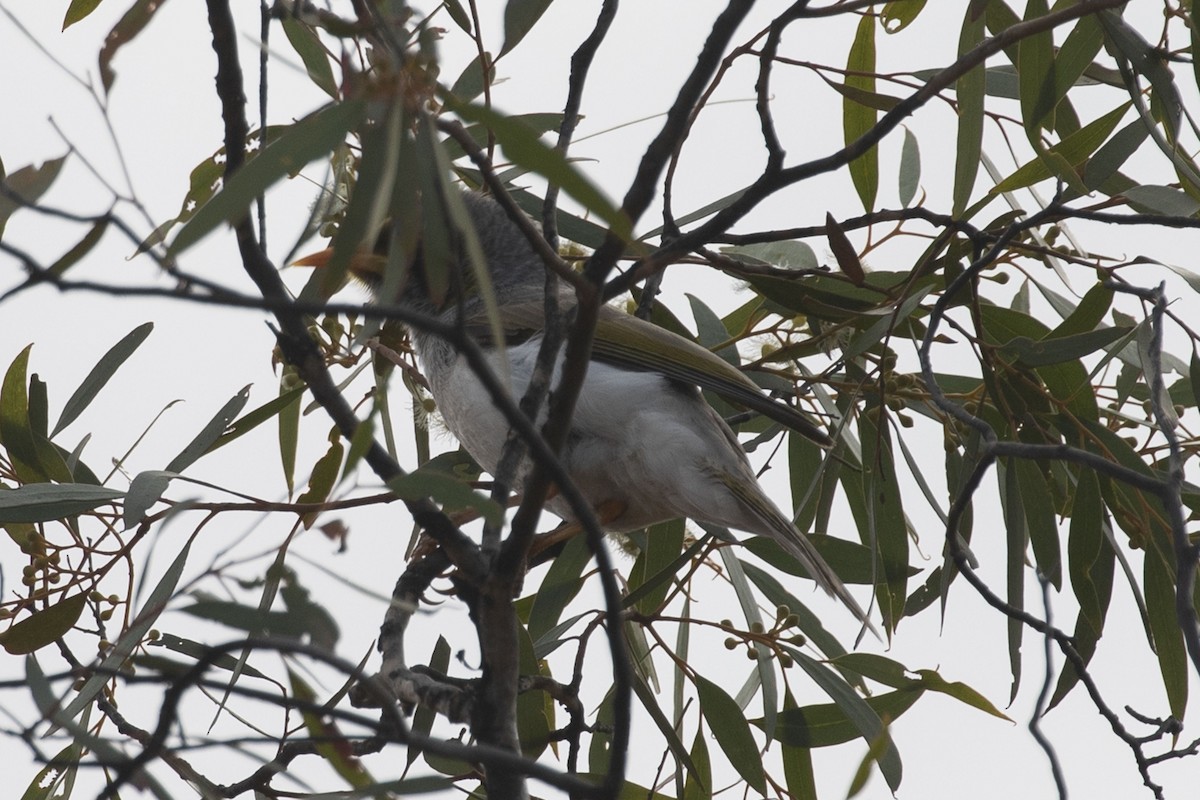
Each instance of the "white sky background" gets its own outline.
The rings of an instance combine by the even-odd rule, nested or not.
[[[98,473],[130,447],[149,418],[180,397],[126,465],[129,473],[161,468],[232,394],[252,383],[251,408],[275,396],[277,382],[269,362],[272,340],[262,315],[164,300],[118,299],[38,288],[0,305],[0,369],[32,341],[31,368],[49,382],[52,416],[103,351],[137,324],[154,319],[157,330],[65,439],[93,433],[85,454]],[[190,169],[220,146],[222,131],[212,80],[215,67],[202,3],[175,0],[118,57],[109,111],[134,187],[155,223],[177,213]],[[643,0],[625,5],[594,65],[574,155],[587,160],[582,167],[616,199],[623,194],[645,144],[659,130],[657,119],[586,139],[581,137],[665,111],[722,3]],[[1054,796],[1046,760],[1024,727],[1039,687],[1041,642],[1027,632],[1024,682],[1007,724],[943,697],[927,695],[891,729],[906,767],[901,798]],[[105,178],[126,191],[102,117],[84,91],[0,17],[0,121],[0,155],[8,171],[63,154],[67,150],[50,119]],[[948,680],[963,680],[1003,707],[1009,690],[1004,620],[959,581],[942,628],[935,610],[904,621],[888,654],[911,668],[936,668]],[[705,204],[752,180],[762,162],[748,69],[727,82],[717,98],[742,102],[708,109],[688,145],[675,188],[677,214]],[[500,63],[493,101],[506,112],[561,110],[569,55],[590,29],[598,3],[556,3],[522,45]],[[1044,721],[1075,797],[1146,797],[1130,754],[1078,689]],[[1124,584],[1117,578],[1107,632],[1092,666],[1110,705],[1162,716],[1166,707],[1156,664],[1146,650]],[[410,523],[398,505],[351,518],[350,554],[334,555],[334,545],[312,534],[300,537],[292,551],[347,576],[369,591],[386,596],[398,573]],[[841,105],[809,73],[781,68],[774,75],[777,120],[792,162],[825,154],[841,145]],[[96,50],[126,4],[109,0],[91,18],[60,34],[65,2],[6,3],[32,35],[77,75],[95,76]],[[272,500],[282,491],[271,425],[196,464],[194,476]],[[753,229],[818,224],[827,209],[840,219],[862,212],[845,171],[781,192],[754,217]],[[938,66],[949,61],[957,40],[960,11],[943,24],[934,3],[917,23],[925,47],[912,48],[913,30],[896,39],[877,33],[882,71]],[[342,624],[341,652],[353,659],[368,651],[382,615],[382,602],[305,575]],[[922,148],[925,187],[935,207],[949,194],[953,114],[935,101],[911,123]],[[126,261],[133,248],[111,232],[74,277],[165,286],[146,261]],[[853,32],[846,23],[814,22],[794,25],[784,43],[788,54],[822,63],[841,64]],[[236,542],[243,558],[273,550],[286,532],[287,521],[225,515],[208,534],[215,549]],[[5,239],[50,262],[82,235],[82,230],[20,211],[9,223]],[[282,259],[304,219],[313,191],[297,180],[275,193],[270,208],[271,256]],[[250,292],[230,236],[216,235],[186,254],[184,269]],[[271,72],[272,123],[282,124],[313,109],[325,99],[304,78],[277,64]],[[46,202],[84,214],[103,211],[109,195],[73,157]],[[973,546],[992,585],[1002,587],[1004,548],[998,513],[989,501],[977,504]],[[858,742],[814,753],[821,797],[842,797],[866,745]],[[699,286],[678,267],[667,275],[668,305],[688,320],[681,290],[700,292],[720,313],[745,299],[715,276]],[[1153,774],[1171,797],[1193,796],[1200,767],[1193,759],[1157,767]],[[895,207],[899,135],[882,145],[880,207]],[[3,737],[0,754],[19,792],[36,769],[19,743]],[[802,586],[793,591],[829,616],[829,626],[848,644],[854,638],[848,615]],[[1138,251],[1121,239],[1146,232],[1085,230],[1083,244],[1104,252]],[[328,422],[308,418],[298,463],[302,470],[323,451]],[[413,658],[422,657],[446,625],[442,616],[413,624]],[[446,80],[451,82],[473,53],[453,34],[444,46]],[[154,559],[159,573],[192,523],[168,525]],[[918,521],[922,541],[911,562],[940,551],[940,530],[933,518]],[[21,557],[6,540],[0,543],[0,563],[7,586],[19,581]],[[750,662],[730,656],[722,685],[736,693]],[[492,52],[499,51],[501,3],[483,10]],[[243,3],[241,29],[248,39],[258,35],[257,4]],[[176,616],[172,622],[218,642],[232,637],[227,629],[203,628]],[[1055,599],[1057,622],[1069,626],[1074,600],[1066,591]],[[795,673],[790,678],[802,704],[824,700]],[[19,281],[15,263],[0,259],[0,292]],[[1179,263],[1188,265],[1195,232],[1175,236]],[[728,594],[713,581],[714,605],[696,611],[718,619]],[[244,55],[248,94],[255,93],[254,51],[247,40]],[[767,476],[772,495],[786,498],[786,469]],[[19,659],[0,658],[0,680],[22,675]],[[886,783],[875,774],[861,797],[887,798]],[[209,775],[231,781],[248,774],[247,762]],[[276,26],[272,43],[285,60],[295,61]],[[1196,298],[1175,281],[1176,310]],[[940,434],[935,441],[933,486],[940,487]],[[988,142],[991,157],[1012,169],[997,140]],[[655,750],[632,776],[643,776],[659,758]],[[1151,15],[1143,27],[1153,39],[1162,20]],[[245,463],[257,447],[265,455],[249,471]],[[764,20],[781,6],[765,4],[755,18]],[[170,495],[182,500],[191,490],[176,483]],[[323,167],[315,163],[305,173],[320,181]],[[659,218],[647,215],[639,229],[657,227]],[[743,42],[758,26],[751,23],[735,39]],[[403,428],[406,404],[393,409]],[[452,646],[473,648],[465,634]],[[856,540],[850,528],[831,533]],[[909,512],[925,504],[915,494]],[[868,262],[879,270],[903,266]]]

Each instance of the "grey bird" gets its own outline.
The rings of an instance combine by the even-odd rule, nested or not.
[[[609,532],[627,532],[679,517],[767,536],[798,560],[817,583],[866,623],[867,615],[811,543],[763,491],[731,427],[702,399],[702,387],[794,429],[826,447],[832,444],[827,435],[799,412],[764,395],[756,384],[729,363],[694,342],[607,305],[601,309],[592,356],[559,460]],[[446,252],[454,275],[443,285],[441,303],[432,300],[419,246],[396,302],[449,321],[461,320],[469,331],[479,331],[495,373],[510,376],[512,397],[520,399],[531,379],[544,327],[545,266],[525,235],[496,201],[476,192],[461,193],[494,292],[493,323],[469,263],[467,236],[450,235]],[[446,340],[414,328],[410,333],[441,416],[466,451],[489,473],[497,468],[510,427],[465,359]],[[351,258],[348,271],[378,294],[387,255],[362,252]],[[561,495],[548,500],[548,509],[568,522],[575,519]],[[296,261],[299,266],[325,266],[333,256],[330,249]],[[496,311],[503,331],[503,349],[496,346],[494,331]],[[518,468],[515,484],[519,487],[532,465],[528,460]],[[564,309],[574,305],[574,294],[564,288],[560,298]],[[551,384],[556,383],[562,355]]]

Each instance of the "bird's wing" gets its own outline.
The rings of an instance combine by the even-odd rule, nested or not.
[[[594,358],[619,366],[661,373],[672,379],[710,390],[727,399],[763,414],[769,418],[798,432],[824,447],[834,444],[827,434],[800,412],[763,394],[759,386],[734,366],[705,348],[666,329],[606,306],[601,309],[593,348]]]
[[[661,327],[606,306],[600,309],[593,348],[593,357],[599,361],[628,369],[659,373],[673,380],[707,389],[733,402],[763,414],[769,418],[800,433],[823,447],[831,447],[833,443],[829,436],[806,416],[794,408],[764,395],[760,387],[738,369],[702,346]],[[544,325],[544,305],[540,296],[505,302],[499,311],[509,344],[524,341],[530,335],[541,331]],[[563,296],[563,310],[568,310],[575,300],[568,295]],[[471,325],[472,332],[483,333],[482,329]]]

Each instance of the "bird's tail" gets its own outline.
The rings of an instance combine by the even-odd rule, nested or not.
[[[739,500],[762,524],[756,532],[770,536],[801,564],[822,589],[840,601],[863,623],[875,633],[874,628],[868,616],[838,576],[818,552],[810,540],[802,533],[761,493],[744,491],[745,483],[731,477],[723,481]]]

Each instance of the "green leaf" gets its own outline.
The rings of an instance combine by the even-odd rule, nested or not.
[[[552,0],[508,0],[504,12],[504,43],[498,57],[504,55],[515,47],[528,33],[548,8]]]
[[[169,633],[162,633],[158,638],[147,643],[147,647],[161,647],[196,660],[209,655],[211,651],[211,646]],[[238,668],[238,659],[231,654],[225,653],[211,661],[212,667],[228,671],[232,671]],[[269,680],[268,676],[250,665],[242,665],[239,670],[247,676]]]
[[[0,237],[2,237],[8,220],[15,211],[38,200],[51,186],[61,170],[66,158],[65,156],[48,160],[36,167],[32,165],[23,167],[4,177],[2,182],[7,192],[0,193]]]
[[[110,91],[116,75],[112,67],[112,62],[119,50],[134,39],[148,24],[156,12],[165,4],[164,0],[136,0],[107,35],[99,53],[98,65],[103,87],[106,94]]]
[[[906,208],[912,203],[920,184],[921,170],[920,154],[918,142],[911,130],[906,127],[902,146],[899,170],[899,183],[898,188],[901,205]]]
[[[225,433],[231,423],[248,401],[250,386],[248,385],[226,403],[195,437],[164,469],[168,472],[181,473],[189,466],[208,452],[221,435]]]
[[[542,637],[557,625],[566,606],[578,593],[583,584],[582,572],[592,557],[584,535],[571,537],[562,551],[552,562],[534,597],[528,620],[529,634],[540,650]]]
[[[696,673],[695,680],[701,712],[715,738],[730,763],[746,783],[760,793],[766,793],[766,781],[761,756],[750,730],[750,726],[738,705],[724,690],[701,675]]]
[[[751,587],[742,563],[732,548],[721,548],[720,554],[727,576],[737,595],[748,629],[766,629],[758,605],[758,599]],[[774,662],[769,658],[766,648],[757,648],[756,664],[758,682],[762,690],[762,699],[764,714],[762,727],[768,743],[773,740],[778,704],[778,687]]]
[[[295,409],[298,416],[300,408],[300,398],[307,387],[303,384],[284,389],[281,380],[281,390],[278,396],[231,422],[225,431],[214,441],[205,454],[210,453],[245,435],[273,417],[284,414],[287,409]],[[286,367],[284,373],[294,376],[295,372],[288,373]]]
[[[811,705],[783,711],[780,715],[778,740],[789,746],[809,748],[833,746],[846,743],[863,736],[856,724],[838,704],[830,703]],[[910,688],[875,695],[864,700],[877,721],[883,717],[893,722],[909,709],[925,692],[918,684]]]
[[[135,328],[109,349],[96,364],[64,405],[63,409],[51,435],[56,435],[74,421],[87,407],[108,382],[123,363],[131,356],[150,334],[154,326],[153,322],[147,322]]]
[[[1119,170],[1133,154],[1139,150],[1142,144],[1149,135],[1149,128],[1141,118],[1134,120],[1119,131],[1100,147],[1088,161],[1084,170],[1084,184],[1090,190],[1100,190],[1111,196],[1118,194],[1135,184],[1120,174]]]
[[[643,590],[636,604],[637,611],[650,616],[656,613],[671,588],[677,562],[682,549],[686,530],[682,518],[650,526],[640,539],[643,545],[629,574],[628,583],[630,592]]]
[[[1057,102],[1054,79],[1054,55],[1053,32],[1048,29],[1021,39],[1018,44],[1018,57],[1017,62],[1022,122],[1031,140],[1036,142],[1044,120],[1052,115]],[[1045,0],[1027,0],[1024,21],[1032,21],[1050,13]],[[1044,127],[1054,127],[1052,118]]]
[[[745,263],[769,265],[785,269],[808,270],[820,269],[820,262],[811,246],[800,240],[785,240],[781,241],[739,246],[727,246],[721,248],[721,252]]]
[[[455,81],[450,90],[456,97],[465,102],[471,101],[484,94],[485,88],[493,83],[495,79],[495,69],[492,62],[492,55],[486,51],[472,60]],[[484,64],[487,64],[487,75],[484,74]]]
[[[1056,175],[1051,168],[1054,163],[1066,163],[1076,168],[1085,162],[1108,138],[1130,107],[1130,103],[1124,103],[1118,107],[1081,128],[1050,148],[1048,152],[1062,159],[1045,159],[1040,156],[1027,162],[995,186],[988,195],[994,196],[1038,183]]]
[[[953,216],[960,217],[969,204],[981,158],[986,80],[985,68],[980,64],[959,78],[955,85],[959,103],[959,116],[955,154],[955,173],[953,185]],[[958,44],[958,56],[962,55],[983,41],[985,26],[985,17],[982,4],[973,2],[968,5]]]
[[[892,688],[907,688],[912,686],[913,679],[904,665],[888,657],[872,653],[851,652],[832,659],[832,663],[840,669],[849,669],[864,677]]]
[[[27,372],[30,352],[33,345],[29,344],[20,351],[8,368],[0,385],[0,440],[8,454],[14,472],[19,480],[26,483],[46,481],[49,477],[39,463],[35,441],[35,434],[30,423]]]
[[[690,754],[680,739],[678,733],[663,713],[654,694],[639,672],[635,671],[631,685],[634,693],[655,724],[672,754],[689,773],[697,772],[697,766],[692,762]],[[612,743],[609,735],[601,743],[601,747],[597,748],[594,740],[590,755],[590,765],[594,770],[598,763],[607,764],[610,757],[606,748]],[[610,695],[605,701],[608,705],[607,719],[611,722],[612,718]],[[743,716],[738,708],[738,717]]]
[[[48,607],[40,609],[0,633],[0,644],[10,655],[23,655],[31,653],[54,642],[66,634],[78,620],[86,603],[86,592],[80,592],[72,596],[60,599]]]
[[[327,105],[290,126],[261,152],[230,177],[222,188],[197,211],[178,233],[167,251],[176,257],[224,222],[235,223],[244,216],[253,200],[286,175],[295,174],[307,164],[326,155],[345,140],[346,134],[362,120],[366,107],[365,101],[355,99]]]
[[[284,14],[282,18],[282,25],[285,35],[302,62],[309,77],[318,88],[336,100],[339,95],[338,86],[329,62],[329,57],[314,28],[291,15]]]
[[[1176,608],[1174,571],[1163,555],[1148,547],[1144,563],[1143,589],[1145,594],[1146,607],[1155,650],[1171,716],[1181,720],[1185,713],[1189,691],[1189,664]]]
[[[451,653],[451,648],[448,641],[440,634],[426,663],[429,668],[441,674],[448,674],[450,665]],[[418,705],[413,713],[410,730],[419,736],[428,736],[437,718],[437,713],[426,705]],[[410,766],[422,754],[422,749],[415,742],[408,745],[406,753],[406,763]]]
[[[102,218],[91,226],[83,238],[46,269],[48,273],[56,277],[61,277],[69,269],[86,257],[100,241],[107,230],[110,221],[106,218]]]
[[[1062,590],[1062,555],[1058,549],[1058,529],[1055,519],[1054,500],[1050,496],[1051,477],[1044,472],[1049,470],[1049,463],[1027,458],[1016,458],[1014,466],[1016,480],[1021,492],[1021,506],[1025,513],[1025,523],[1039,571],[1058,590]]]
[[[124,496],[124,492],[106,487],[84,484],[64,484],[36,483],[0,491],[0,523],[38,523],[61,519],[84,513],[102,505],[110,503]]]
[[[1087,664],[1102,633],[1111,597],[1115,567],[1115,554],[1109,540],[1110,529],[1098,478],[1092,470],[1081,470],[1073,496],[1067,551],[1069,576],[1073,592],[1079,603],[1079,612],[1073,637],[1076,648]],[[1064,666],[1049,707],[1057,705],[1078,682],[1079,676],[1073,665],[1068,662]]]
[[[1173,187],[1160,185],[1141,185],[1128,188],[1122,192],[1123,196],[1136,206],[1141,206],[1155,213],[1172,216],[1193,217],[1200,209],[1200,202],[1187,193]]]
[[[470,35],[472,31],[472,25],[470,16],[462,4],[460,0],[444,0],[444,5],[447,12],[455,23],[465,33]]]
[[[864,415],[860,417],[860,438],[863,448],[863,471],[846,473],[842,478],[848,494],[853,492],[852,510],[862,543],[874,551],[878,560],[876,594],[885,623],[892,630],[903,614],[909,572],[908,555],[909,538],[888,429],[877,424],[882,414]]]
[[[278,435],[280,460],[289,497],[293,495],[295,487],[294,480],[301,411],[300,397],[296,396],[291,401],[278,411]],[[280,377],[280,396],[290,395],[297,387],[292,384],[300,381],[294,366],[289,365],[284,367]]]
[[[853,688],[834,671],[794,647],[786,646],[786,650],[792,655],[795,661],[833,701],[842,714],[848,719],[856,731],[870,744],[883,738],[887,740],[877,760],[881,772],[894,793],[902,781],[902,768],[899,753],[891,741],[881,716],[868,701],[855,692]],[[786,723],[781,719],[779,724],[781,729]],[[784,738],[781,730],[779,737],[782,742]],[[889,715],[888,720],[896,718]]]
[[[362,790],[373,784],[374,780],[361,761],[346,744],[337,725],[318,712],[301,708],[300,715],[309,736],[314,743],[317,754],[326,760],[343,781],[353,789]],[[309,704],[316,703],[316,693],[290,666],[287,671],[292,696],[298,700]],[[354,793],[361,797],[366,795]]]
[[[1094,59],[1103,45],[1103,30],[1096,15],[1089,14],[1083,16],[1077,21],[1054,57],[1054,81],[1056,100],[1056,105],[1065,97],[1072,88],[1082,83],[1081,79],[1089,69],[1093,67]]]
[[[1027,366],[1036,367],[1048,366],[1073,361],[1099,350],[1129,334],[1134,329],[1128,328],[1104,328],[1067,336],[1034,340],[1025,337],[1016,337],[1003,345],[1002,352],[1014,356]]]
[[[257,607],[231,601],[208,599],[201,599],[189,605],[180,607],[179,611],[200,619],[211,621],[253,635],[267,635],[297,638],[309,633],[309,628],[305,621],[289,611],[262,611]]]
[[[316,462],[312,468],[307,489],[297,498],[296,503],[308,504],[313,503],[325,503],[336,484],[341,469],[345,449],[338,429],[334,427],[330,432],[328,437],[329,445],[326,451]],[[304,515],[303,523],[306,530],[310,528],[320,514],[318,510]]]
[[[788,796],[795,798],[817,798],[811,750],[805,747],[798,747],[785,743],[780,743],[780,752],[782,757],[784,778]],[[794,714],[797,707],[790,691],[785,695],[784,714]]]
[[[938,673],[933,670],[923,669],[914,671],[920,679],[923,688],[941,693],[954,698],[965,704],[998,718],[1011,722],[1012,720],[976,690],[964,683],[958,681],[948,682]]]
[[[926,4],[926,0],[890,0],[885,5],[882,11],[881,17],[884,30],[890,34],[898,33],[908,26],[921,12]]]
[[[712,800],[713,795],[712,790],[713,786],[711,764],[705,737],[702,730],[698,727],[691,751],[692,762],[696,765],[696,770],[688,772],[684,786],[683,800]]]
[[[1020,610],[1024,610],[1024,600],[1026,567],[1025,562],[1028,535],[1018,479],[1012,470],[1006,467],[998,475],[1006,540],[1006,598],[1009,604]],[[1007,624],[1007,640],[1009,663],[1011,677],[1010,702],[1017,696],[1022,675],[1021,650],[1025,625],[1018,620],[1008,619]]]
[[[1096,14],[1104,30],[1104,45],[1109,54],[1119,61],[1126,61],[1135,72],[1145,77],[1151,84],[1156,106],[1165,112],[1161,120],[1171,141],[1176,141],[1183,105],[1172,72],[1167,66],[1159,49],[1151,44],[1119,14],[1111,10],[1104,10]]]
[[[177,473],[166,471],[145,471],[135,476],[130,485],[123,508],[123,524],[127,530],[141,523],[146,513],[160,498],[173,478],[178,477]]]
[[[64,31],[69,27],[85,18],[93,12],[100,5],[101,0],[72,0],[63,19],[62,30]]]
[[[110,681],[112,675],[133,652],[162,613],[173,594],[186,564],[193,539],[189,538],[134,617],[130,625],[121,635],[101,663],[100,668],[85,682],[68,705],[54,717],[56,726],[65,725],[92,704],[95,697]]]
[[[73,741],[47,762],[45,767],[40,770],[21,796],[21,800],[65,800],[70,797],[84,747],[81,741]]]
[[[872,15],[866,14],[860,19],[850,51],[847,66],[846,87],[870,93],[875,93],[875,19]],[[865,210],[873,211],[878,187],[878,146],[872,146],[869,150],[848,164],[852,181]],[[850,145],[872,129],[878,120],[876,110],[846,97],[843,101],[843,127],[845,144]]]
[[[560,152],[542,142],[536,132],[518,118],[504,115],[484,106],[462,102],[450,94],[442,97],[449,109],[465,120],[484,125],[491,129],[506,157],[519,166],[537,174],[557,185],[588,210],[602,218],[618,236],[626,240],[632,239],[632,226],[630,220],[602,194],[600,190]]]
[[[393,478],[386,485],[402,500],[416,500],[429,497],[449,511],[475,509],[489,524],[499,525],[503,522],[505,509],[489,498],[473,490],[463,482],[437,470],[428,470],[423,467],[411,473]]]

